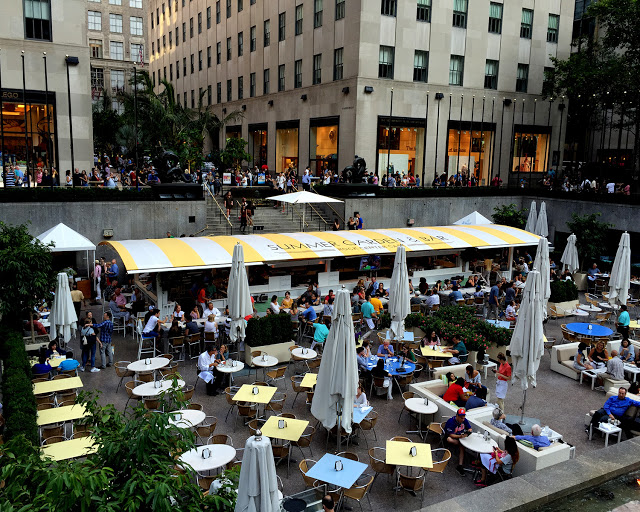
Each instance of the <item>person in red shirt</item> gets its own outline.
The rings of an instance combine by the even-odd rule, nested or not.
[[[33,326],[34,330],[37,335],[48,335],[48,334],[43,324],[39,321],[41,317],[36,313],[33,318]],[[30,331],[31,329],[31,325],[28,321],[25,325],[25,330]]]
[[[492,371],[496,374],[496,400],[500,409],[504,411],[504,401],[508,388],[507,382],[511,380],[512,373],[512,369],[506,359],[505,355],[501,352],[497,356],[499,366],[497,370],[493,367]]]
[[[464,380],[462,377],[458,377],[454,383],[450,385],[446,392],[444,393],[443,398],[446,402],[454,402],[458,406],[464,406],[466,402],[466,398],[464,388]]]

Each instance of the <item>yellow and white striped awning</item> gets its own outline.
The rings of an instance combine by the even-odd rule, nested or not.
[[[225,236],[172,238],[143,240],[105,241],[99,244],[111,246],[117,251],[128,273],[156,272],[230,267],[234,246],[239,242],[243,247],[246,264],[267,264],[297,260],[312,260],[345,256],[357,256],[394,254],[399,245],[404,245],[407,251],[415,252],[430,251],[449,251],[472,247],[483,248],[516,247],[537,244],[539,237],[529,232],[506,226],[490,224],[486,225],[465,225],[348,231],[337,231]]]

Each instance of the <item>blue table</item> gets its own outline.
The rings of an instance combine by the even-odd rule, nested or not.
[[[354,407],[353,410],[352,423],[356,424],[360,424],[363,419],[373,410],[373,407],[369,406],[362,408],[358,407]]]
[[[613,332],[612,330],[604,326],[598,324],[580,323],[570,323],[566,325],[567,329],[575,333],[583,335],[588,336],[602,337],[611,335]],[[588,325],[592,325],[592,329],[588,329]]]
[[[314,479],[347,489],[351,487],[364,472],[368,467],[366,464],[341,457],[331,454],[325,454],[312,468],[307,471],[306,476]],[[335,462],[338,460],[342,462],[343,468],[340,472],[335,470]]]
[[[508,321],[503,321],[491,320],[487,319],[486,322],[491,324],[497,327],[506,328],[510,328],[510,322]]]
[[[415,363],[408,360],[405,360],[403,369],[400,369],[400,364],[397,356],[393,356],[388,358],[385,366],[385,370],[389,372],[390,376],[399,376],[406,375],[415,371]],[[367,365],[370,370],[376,367],[379,358],[375,355],[374,358],[369,358],[367,361]]]

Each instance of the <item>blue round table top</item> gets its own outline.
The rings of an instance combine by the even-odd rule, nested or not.
[[[397,356],[387,358],[385,366],[385,370],[388,371],[391,376],[397,376],[406,375],[415,371],[415,363],[409,360],[405,360],[403,367],[404,368],[400,368],[400,363]],[[367,360],[367,365],[370,370],[376,367],[379,358],[377,356],[373,356]]]
[[[569,330],[575,333],[590,336],[609,336],[614,332],[608,328],[598,324],[580,323],[570,323],[565,327]],[[587,328],[591,324],[591,329]]]

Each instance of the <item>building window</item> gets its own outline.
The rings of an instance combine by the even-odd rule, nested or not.
[[[298,88],[302,87],[302,60],[296,60],[294,66],[294,88]]]
[[[93,40],[89,39],[90,54],[91,58],[103,58],[103,44],[101,40]]]
[[[131,16],[130,19],[130,34],[134,36],[143,36],[143,18],[139,17]]]
[[[550,14],[549,17],[547,35],[547,42],[554,43],[558,43],[558,36],[560,16],[554,14]]]
[[[449,85],[454,85],[463,86],[464,62],[464,56],[451,55],[450,60]]]
[[[283,64],[278,66],[278,91],[281,92],[285,90],[285,65]]]
[[[397,0],[381,0],[381,15],[391,16],[395,17],[397,13]]]
[[[217,54],[216,57],[216,62],[218,65],[221,64],[221,42],[217,42],[216,49]]]
[[[286,13],[284,12],[279,14],[278,38],[279,41],[283,41],[285,40],[286,26]]]
[[[484,88],[487,89],[497,90],[498,72],[499,62],[495,60],[486,59],[485,72]]]
[[[345,0],[336,0],[335,11],[335,20],[339,20],[345,18]]]
[[[166,82],[167,76],[167,69],[165,65],[163,68],[163,78]]]
[[[156,25],[159,25],[160,23],[160,19],[159,8],[157,8],[156,11]]]
[[[191,54],[190,57],[190,72],[192,75],[195,71],[195,58],[194,54]]]
[[[199,50],[198,53],[198,70],[201,71],[202,71],[203,67],[203,61],[202,50]]]
[[[238,98],[239,100],[243,99],[243,77],[241,76],[242,77],[238,77]]]
[[[221,22],[221,11],[220,0],[217,0],[216,3],[216,24],[220,24]]]
[[[125,74],[124,70],[112,69],[110,72],[111,90],[115,93],[124,91],[125,81]]]
[[[176,79],[179,79],[180,77],[180,72],[179,61],[176,61]]]
[[[343,79],[343,48],[339,48],[334,50],[334,65],[333,80],[339,80]]]
[[[173,79],[173,64],[170,64],[169,67],[169,79],[172,83]]]
[[[101,17],[101,13],[96,11],[88,11],[88,30],[102,31]]]
[[[109,14],[110,28],[110,32],[115,33],[122,33],[123,25],[123,19],[121,14]]]
[[[228,37],[226,41],[226,60],[229,61],[230,61],[232,57],[231,38],[232,37]]]
[[[219,105],[222,101],[222,93],[221,82],[218,82],[216,85],[216,101]]]
[[[429,53],[426,51],[416,50],[414,56],[414,67],[413,78],[414,82],[428,82],[428,69]]]
[[[323,0],[314,0],[314,28],[317,28],[322,26],[323,4]]]
[[[295,24],[295,35],[299,35],[302,34],[303,26],[303,4],[301,4],[296,6],[295,17],[296,15]]]
[[[232,101],[232,80],[230,79],[228,79],[226,84],[227,86],[226,100],[227,102]]]
[[[206,20],[207,25],[207,29],[210,29],[212,24],[212,17],[211,8],[209,5],[206,10],[206,16],[207,22]]]
[[[243,0],[238,0],[238,12],[242,12],[243,10]]]
[[[25,35],[26,39],[31,39],[51,41],[51,25],[50,0],[24,0]]]
[[[157,53],[160,54],[161,52],[160,41],[159,37],[157,40],[156,46],[157,44]]]
[[[231,0],[226,0],[226,17],[227,19],[231,17]]]
[[[120,6],[122,5],[122,0],[109,0],[109,4],[111,5],[115,5]]]
[[[544,67],[544,76],[543,80],[542,93],[544,96],[551,97],[553,93],[554,76],[555,68],[551,67]]]
[[[529,64],[518,64],[517,73],[516,88],[516,92],[527,93],[528,86]]]
[[[264,23],[264,47],[268,47],[270,44],[270,20],[265,20]]]
[[[124,60],[124,42],[110,41],[110,58],[116,60]]]
[[[255,97],[256,93],[256,73],[254,73],[256,72],[250,73],[250,96],[251,98]]]
[[[183,96],[183,105],[186,110],[187,107],[187,93],[188,92],[184,91]]]
[[[431,0],[417,0],[417,21],[430,22],[431,20]]]
[[[501,34],[502,26],[503,5],[498,3],[491,2],[490,5],[489,19],[488,30],[490,33]]]
[[[104,72],[103,68],[97,68],[91,67],[91,84],[92,90],[101,91],[104,87]]]
[[[151,29],[155,28],[154,27],[154,17],[152,12],[150,17],[151,23]]]
[[[179,45],[179,30],[177,26],[175,30],[175,35],[176,47],[180,46]]]
[[[454,0],[453,13],[453,27],[466,28],[467,26],[467,18],[468,0]]]
[[[182,27],[182,39],[183,43],[186,42],[186,22],[183,22]]]
[[[268,69],[264,69],[263,72],[263,93],[264,95],[269,94],[270,86],[269,88],[270,80],[270,70]]]
[[[386,78],[393,79],[394,75],[394,58],[395,48],[388,46],[382,46],[381,44],[379,51],[379,78]]]
[[[195,107],[195,90],[192,89],[191,92],[191,108],[194,109]]]
[[[163,35],[162,38],[162,43],[163,49],[166,48],[166,35]]]
[[[202,32],[202,13],[200,12],[197,17],[198,29],[198,34],[201,34]]]
[[[533,12],[533,10],[528,9],[522,9],[522,14],[520,34],[520,38],[531,39],[532,37]]]
[[[250,52],[252,52],[256,51],[256,26],[252,26],[251,28],[250,26]]]
[[[185,56],[183,59],[183,75],[186,79],[187,71],[187,60]]]
[[[135,8],[142,8],[142,0],[129,0],[129,3],[130,7]]]
[[[130,48],[131,46],[130,55],[131,61],[139,63],[143,66],[144,60],[144,45],[142,44],[131,43]]]
[[[193,18],[190,18],[189,25],[190,38],[193,38],[194,36],[194,23]]]
[[[238,35],[238,56],[242,56],[244,51],[243,38],[243,32],[239,32]]]
[[[212,64],[211,46],[208,46],[207,49],[207,68],[210,68]]]
[[[155,54],[155,42],[152,41],[152,54]]]
[[[173,33],[171,30],[168,32],[169,38],[169,48],[172,49],[173,43]]]
[[[212,88],[210,84],[207,87],[207,104],[210,105],[212,104]]]

